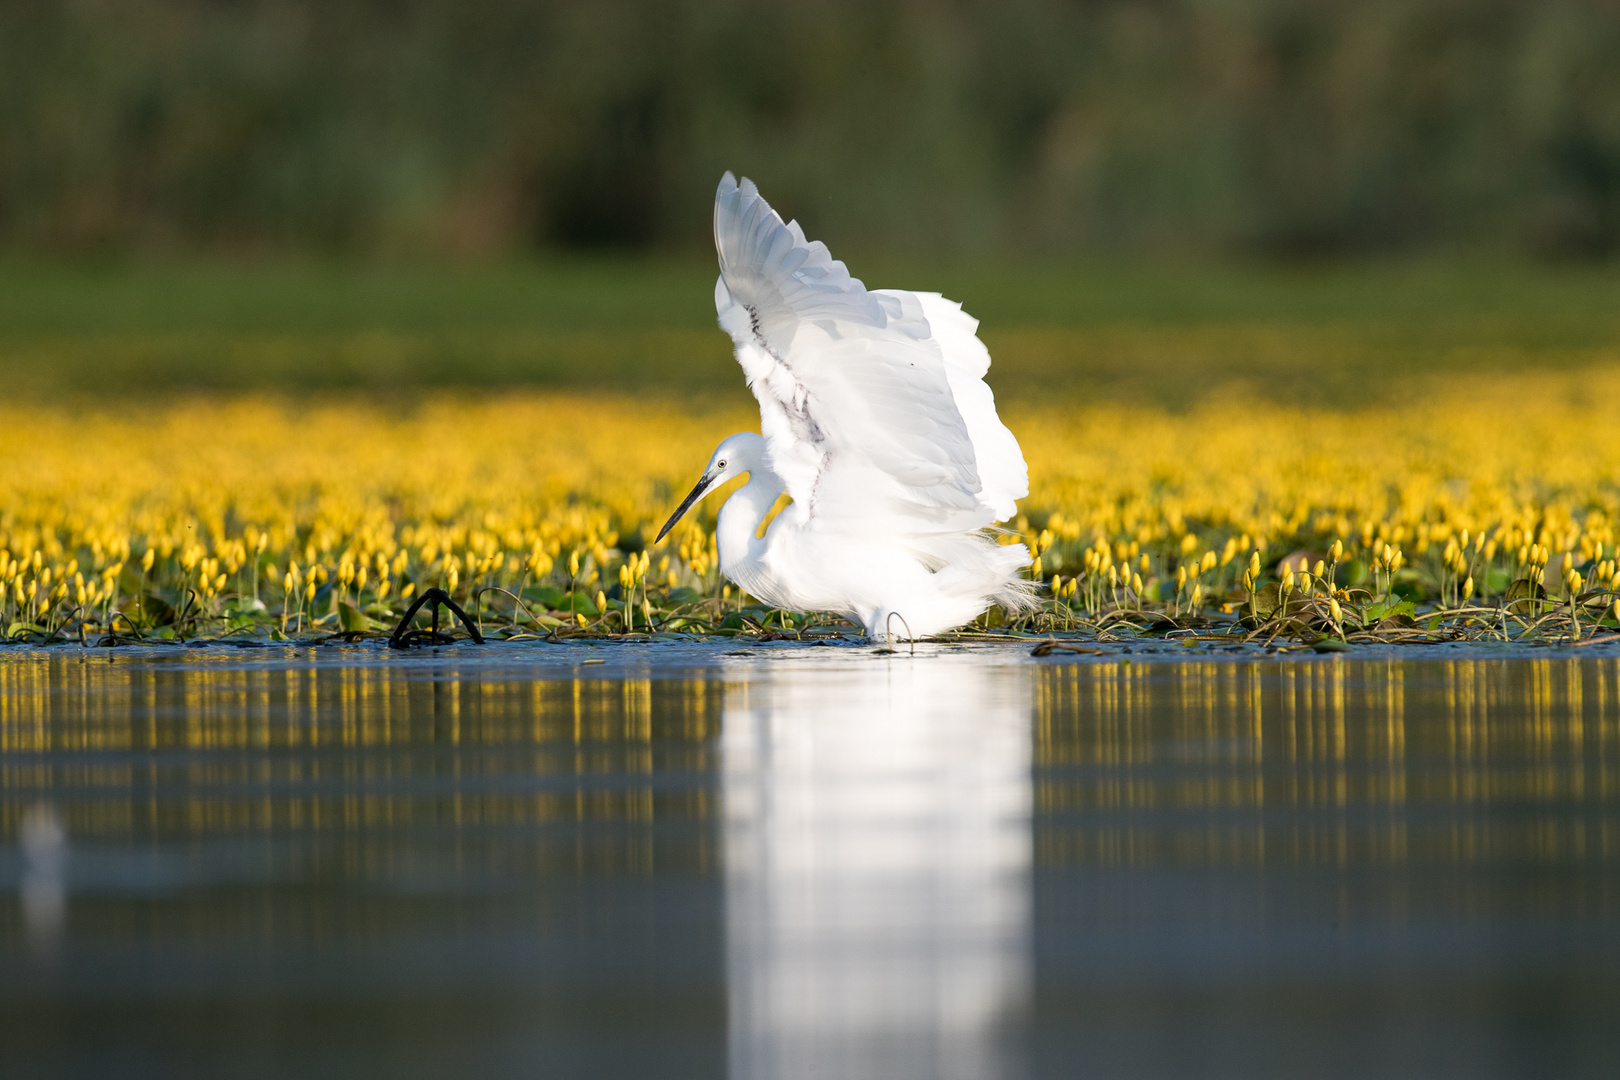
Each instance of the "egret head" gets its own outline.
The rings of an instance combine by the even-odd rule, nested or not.
[[[731,479],[753,471],[764,461],[765,441],[761,435],[745,431],[726,438],[715,450],[701,478],[661,529],[654,543],[661,541],[683,516],[709,493]]]

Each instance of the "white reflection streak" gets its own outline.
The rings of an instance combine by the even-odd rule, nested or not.
[[[1017,1069],[1004,1055],[1007,1023],[1023,1010],[1030,984],[1031,742],[1028,682],[1019,673],[941,657],[897,658],[868,665],[778,670],[729,689],[723,726],[731,1076],[735,1078],[850,1077],[999,1077]]]
[[[39,948],[53,944],[61,929],[66,909],[65,865],[68,851],[65,826],[53,808],[45,804],[35,804],[25,814],[19,827],[19,841],[24,857],[24,870],[20,888],[24,923],[30,940]]]

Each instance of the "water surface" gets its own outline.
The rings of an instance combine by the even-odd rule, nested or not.
[[[1565,654],[1182,659],[1118,655],[1036,659],[1019,649],[929,647],[885,657],[860,647],[485,646],[400,654],[371,648],[0,651],[0,1059],[14,1076],[599,1076],[603,1077],[1494,1076],[1610,1075],[1620,1044],[1620,656]]]

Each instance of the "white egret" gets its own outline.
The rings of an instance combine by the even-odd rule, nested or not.
[[[1018,576],[1031,557],[1023,544],[999,544],[988,528],[1011,517],[1027,489],[1027,468],[1017,441],[1000,420],[984,380],[990,354],[975,335],[978,322],[938,294],[866,289],[820,242],[808,241],[797,222],[784,223],[750,181],[727,172],[716,191],[714,230],[721,271],[715,294],[718,316],[761,408],[761,434],[737,433],[721,442],[694,488],[660,531],[658,541],[707,493],[745,472],[750,480],[727,500],[718,515],[717,546],[721,573],[748,594],[786,610],[834,612],[860,624],[869,637],[921,637],[959,627],[996,604],[1016,611],[1030,606],[1030,584]],[[760,527],[784,491],[792,500],[760,536]]]

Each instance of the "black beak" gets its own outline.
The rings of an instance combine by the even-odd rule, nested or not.
[[[709,473],[705,473],[662,528],[655,539],[654,544],[659,543],[688,511],[695,504],[706,494],[712,483],[713,478]]]

